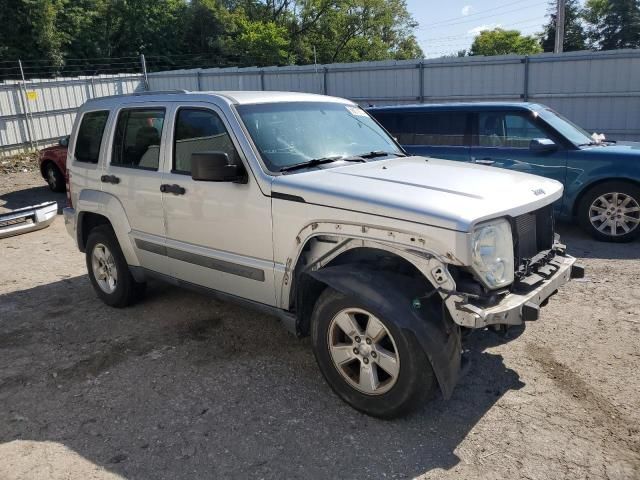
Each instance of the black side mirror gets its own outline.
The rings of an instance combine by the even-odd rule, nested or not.
[[[242,165],[230,164],[228,154],[223,152],[213,151],[207,152],[196,152],[191,154],[191,174],[193,179],[200,181],[227,182],[246,183],[247,179],[247,173]]]
[[[66,147],[68,147],[70,137],[69,136],[65,136],[65,137],[60,138],[59,143],[58,141],[59,146]]]
[[[557,144],[551,140],[546,138],[542,138],[538,139],[531,139],[529,147],[532,152],[541,154],[546,153],[550,153],[556,151],[558,148]]]

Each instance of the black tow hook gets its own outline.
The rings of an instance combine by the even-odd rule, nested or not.
[[[570,277],[572,279],[579,279],[584,278],[585,272],[585,267],[582,265],[575,263],[571,266],[571,270]]]

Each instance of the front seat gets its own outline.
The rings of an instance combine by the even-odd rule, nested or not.
[[[135,145],[132,154],[134,164],[141,167],[152,168],[158,168],[160,137],[158,130],[154,127],[148,126],[139,129],[136,134]]]

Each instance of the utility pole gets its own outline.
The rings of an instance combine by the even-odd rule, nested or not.
[[[563,47],[565,28],[565,0],[557,0],[556,28],[555,43],[554,49],[554,53],[563,53]]]

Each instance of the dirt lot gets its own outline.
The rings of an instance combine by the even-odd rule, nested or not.
[[[89,284],[82,254],[76,251],[59,216],[49,229],[0,241],[0,479],[32,479],[341,478],[507,479],[640,478],[640,242],[617,246],[593,242],[571,226],[560,226],[564,240],[588,268],[586,280],[572,282],[552,298],[539,319],[505,338],[484,330],[469,338],[472,366],[448,402],[437,399],[409,418],[383,422],[355,412],[333,394],[317,370],[308,340],[296,340],[272,318],[165,285],[151,284],[146,299],[130,309],[114,310],[98,301]],[[14,208],[54,198],[62,204],[64,196],[50,193],[36,173],[19,171],[0,175],[0,208]]]

